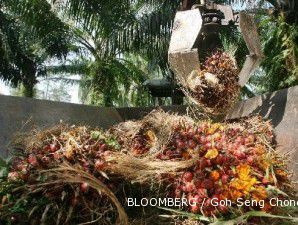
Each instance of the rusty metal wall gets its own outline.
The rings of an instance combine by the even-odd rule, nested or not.
[[[246,116],[256,114],[260,115],[267,119],[270,119],[274,127],[274,132],[276,136],[277,146],[277,150],[288,156],[290,161],[289,165],[291,170],[295,171],[293,179],[297,181],[298,175],[298,86],[274,92],[269,94],[256,97],[247,100],[239,103],[230,112],[227,116],[228,119],[233,118],[237,118]]]
[[[140,119],[154,108],[107,108],[55,102],[49,101],[0,95],[0,155],[7,156],[7,151],[9,142],[15,132],[29,130],[34,127],[41,128],[48,127],[63,121],[70,124],[80,124],[107,128],[122,121],[132,119]],[[298,86],[268,94],[260,96],[243,101],[236,105],[232,111],[228,114],[227,118],[236,118],[253,114],[260,114],[266,118],[271,119],[274,126],[279,150],[285,153],[292,150],[293,167],[298,161],[298,130]],[[182,114],[186,111],[185,106],[172,106],[163,108],[167,111],[178,112]]]

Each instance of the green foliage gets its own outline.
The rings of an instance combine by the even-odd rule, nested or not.
[[[151,99],[147,91],[141,85],[149,75],[153,76],[156,71],[162,72],[163,76],[171,76],[169,69],[167,59],[167,54],[173,20],[180,1],[172,1],[168,0],[160,1],[129,1],[119,0],[115,2],[108,2],[67,0],[63,2],[57,1],[51,1],[60,13],[66,16],[74,35],[77,42],[77,46],[80,50],[78,61],[82,61],[81,65],[78,64],[74,61],[69,65],[56,68],[48,68],[48,72],[58,73],[59,71],[68,73],[76,69],[83,70],[77,71],[82,75],[81,88],[81,95],[84,101],[97,105],[114,106],[123,106],[146,105],[151,104]],[[138,68],[137,61],[127,58],[127,53],[131,56],[143,58],[147,65],[146,71]],[[82,66],[81,69],[75,66]]]
[[[24,94],[29,97],[33,96],[34,92],[33,88],[37,81],[37,77],[42,76],[46,74],[44,62],[48,57],[54,56],[60,58],[64,56],[68,51],[69,40],[68,29],[66,25],[51,11],[51,7],[46,1],[38,0],[33,1],[25,0],[20,1],[0,0],[1,9],[0,10],[0,78],[11,83],[12,85],[16,86],[21,83],[25,89]]]
[[[32,83],[36,82],[35,78],[35,74],[43,71],[37,71],[37,66],[35,62],[34,56],[26,44],[26,42],[22,41],[23,38],[18,31],[22,28],[21,24],[17,23],[11,16],[1,11],[0,12],[0,34],[1,32],[0,41],[0,74],[1,78],[12,83],[13,85],[17,85],[20,82],[26,82],[24,83],[32,82]]]
[[[6,7],[6,11],[10,12],[11,15],[17,19],[19,17],[24,24],[30,31],[34,36],[35,40],[39,46],[41,48],[45,51],[47,55],[51,56],[55,56],[59,58],[63,57],[68,53],[69,37],[69,30],[66,24],[62,22],[52,10],[51,5],[47,1],[41,0],[23,0],[19,1],[9,0],[4,0],[4,6]]]
[[[37,77],[54,74],[61,74],[60,79],[68,80],[68,74],[78,74],[82,76],[81,87],[81,95],[85,103],[92,103],[97,105],[122,106],[147,105],[151,103],[151,99],[147,91],[141,86],[144,79],[156,77],[156,73],[172,78],[173,74],[169,69],[167,54],[174,17],[182,0],[120,0],[112,1],[82,0],[51,1],[35,0],[22,0],[18,1],[8,0],[0,0],[0,65],[0,75],[4,81],[8,81],[15,85],[22,83],[28,96],[32,96],[34,92],[33,86],[37,83]],[[297,84],[297,24],[290,22],[280,16],[277,20],[273,17],[262,17],[261,31],[266,59],[262,65],[263,73],[255,76],[250,80],[250,84],[256,88],[247,87],[242,90],[246,96],[253,96],[252,89],[260,92],[271,91]],[[227,30],[223,30],[224,44],[234,44],[234,53],[239,66],[243,64],[247,50],[243,40],[236,27],[231,27]],[[70,57],[63,65],[45,66],[45,61],[51,57],[62,58],[71,52]],[[242,0],[215,1],[217,2],[240,5],[246,2]],[[140,70],[136,57],[141,57],[146,68]],[[127,55],[135,57],[135,60],[127,59]],[[260,6],[267,1],[260,1]],[[276,10],[282,13],[282,8]]]
[[[9,165],[8,160],[6,160],[0,157],[0,182],[6,179],[6,178],[8,174]]]
[[[207,217],[197,214],[187,212],[180,210],[165,208],[160,207],[160,209],[170,212],[175,215],[178,216],[191,219],[193,221],[202,222],[200,221],[208,222],[208,224],[213,225],[231,225],[246,224],[250,218],[259,218],[268,219],[264,221],[263,220],[264,224],[269,224],[271,221],[273,225],[278,219],[278,224],[282,224],[293,225],[297,223],[298,219],[297,217],[293,217],[289,216],[289,210],[288,212],[284,211],[282,215],[276,215],[269,213],[261,211],[251,211],[247,212],[240,216],[235,216],[229,220],[222,218],[218,218],[214,217],[212,221]],[[164,217],[168,217],[165,214]],[[292,208],[291,213],[293,210]]]
[[[110,60],[96,61],[92,64],[90,73],[92,82],[91,83],[91,87],[93,91],[92,95],[91,100],[93,104],[98,104],[108,106],[122,105],[123,106],[129,104],[129,100],[127,98],[133,93],[139,91],[138,87],[142,85],[145,80],[145,76],[142,71],[129,61],[124,59],[115,59],[111,58]]]
[[[297,62],[298,56],[298,24],[293,24],[291,25],[285,22],[283,17],[281,15],[276,21],[269,17],[262,17],[262,21],[260,25],[261,31],[261,35],[264,48],[265,59],[261,65],[264,72],[260,74],[256,74],[251,80],[251,83],[257,86],[257,91],[262,93],[263,92],[273,91],[284,88],[290,87],[298,84],[298,66]]]

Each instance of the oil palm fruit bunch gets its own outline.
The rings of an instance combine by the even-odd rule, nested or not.
[[[216,114],[224,113],[236,101],[239,96],[240,91],[240,87],[238,83],[238,77],[239,71],[235,62],[229,54],[219,50],[213,54],[206,58],[205,62],[201,65],[202,71],[193,71],[190,77],[192,80],[193,85],[189,85],[191,88],[190,95],[193,100],[199,105],[207,111]]]

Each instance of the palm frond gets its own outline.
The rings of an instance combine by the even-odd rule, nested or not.
[[[35,35],[35,37],[39,40],[40,44],[45,50],[49,56],[55,56],[59,58],[63,57],[67,54],[70,41],[69,29],[59,18],[52,10],[51,5],[47,1],[41,0],[22,0],[18,1],[10,0],[6,0],[2,3],[5,7],[6,11],[10,11],[11,15],[15,17],[23,23],[27,25]]]
[[[22,43],[20,42],[20,38],[18,30],[20,29],[19,25],[7,14],[1,11],[0,12],[0,67],[0,75],[3,80],[11,82],[15,86],[22,82],[36,82],[35,75],[38,70],[33,54],[27,51]]]

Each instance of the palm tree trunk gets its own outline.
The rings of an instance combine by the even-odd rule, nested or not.
[[[24,82],[23,85],[23,95],[24,97],[28,97],[33,98],[34,96],[34,84],[30,82]]]
[[[113,100],[112,102],[111,94],[109,92],[105,92],[104,95],[104,106],[107,107],[113,107]]]

